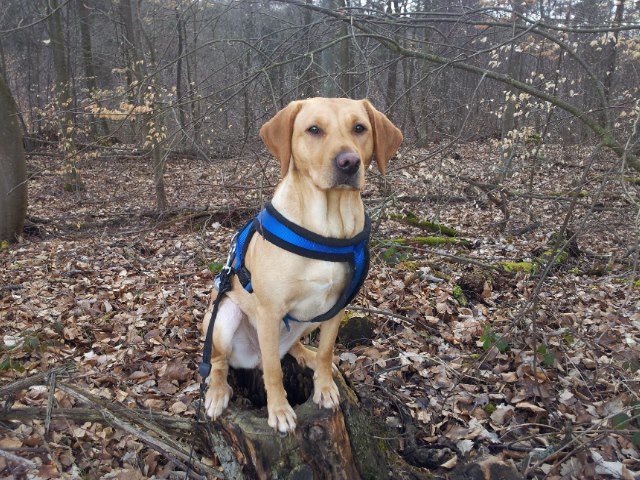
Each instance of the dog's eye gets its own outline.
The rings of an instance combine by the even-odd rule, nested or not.
[[[353,130],[356,134],[360,134],[366,131],[367,130],[365,126],[359,123],[354,126]]]
[[[313,125],[307,129],[307,133],[308,132],[313,135],[319,135],[321,132],[320,128],[315,125]]]

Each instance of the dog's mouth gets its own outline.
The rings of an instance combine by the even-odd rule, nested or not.
[[[334,179],[335,188],[348,189],[362,189],[361,180],[359,172],[354,174],[349,175],[342,172],[336,172]]]
[[[350,179],[345,181],[337,181],[334,187],[333,186],[334,189],[343,190],[361,190],[362,188],[360,184],[359,179],[355,178],[354,179]]]

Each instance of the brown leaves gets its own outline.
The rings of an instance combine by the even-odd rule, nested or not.
[[[639,290],[630,282],[629,267],[617,262],[637,235],[628,219],[628,204],[618,198],[617,183],[602,193],[611,209],[599,213],[579,234],[580,248],[590,253],[555,271],[541,290],[536,309],[531,315],[520,315],[534,291],[536,279],[526,272],[498,273],[452,259],[444,254],[489,263],[530,260],[531,252],[547,244],[548,235],[559,227],[564,212],[561,201],[509,198],[510,220],[504,232],[494,227],[503,214],[490,204],[447,202],[449,198],[465,196],[466,183],[443,172],[439,158],[390,175],[399,209],[404,195],[423,195],[427,186],[431,201],[411,204],[418,215],[458,229],[473,246],[415,247],[393,266],[384,261],[380,245],[373,245],[371,273],[354,304],[395,315],[369,314],[377,333],[371,345],[335,349],[336,362],[358,391],[364,406],[405,437],[433,447],[453,443],[463,457],[474,457],[490,446],[528,467],[531,476],[626,478],[639,470],[640,447],[633,440],[637,423],[614,429],[610,419],[633,408],[639,386],[640,346]],[[82,165],[87,192],[73,196],[52,194],[49,176],[30,181],[30,215],[51,219],[47,238],[33,238],[0,253],[0,384],[64,363],[75,364],[74,382],[94,395],[127,406],[192,418],[199,380],[194,372],[201,353],[199,322],[206,307],[211,278],[207,265],[224,260],[230,237],[246,217],[232,212],[259,209],[252,190],[241,189],[248,179],[259,178],[262,166],[250,161],[217,162],[214,176],[209,165],[187,160],[168,163],[167,192],[179,215],[159,220],[150,213],[154,195],[145,182],[150,167],[143,161],[111,159]],[[59,478],[81,469],[98,478],[169,477],[172,466],[130,434],[100,423],[53,420],[48,441],[40,421],[22,425],[7,438],[17,448],[47,448],[53,458],[21,450],[15,453],[35,463],[31,472],[43,478]],[[534,175],[533,193],[570,190],[575,171],[553,163],[563,156],[561,148],[551,146],[540,165],[545,175]],[[456,166],[480,180],[496,165],[489,143],[462,146]],[[230,214],[204,230],[179,216],[182,208],[189,214],[205,203],[228,208]],[[29,387],[15,396],[12,408],[45,407],[49,395],[45,387]],[[420,235],[409,226],[381,220],[375,241]],[[364,196],[369,212],[376,212],[384,190],[373,178]],[[81,408],[77,400],[57,389],[55,408]],[[505,186],[515,193],[523,192],[523,171],[515,171]],[[527,234],[512,234],[533,215],[542,227]],[[32,159],[34,172],[47,169],[50,159]],[[0,457],[0,477],[17,465]],[[233,189],[215,184],[217,176],[232,180]],[[415,151],[403,158],[414,162],[425,152]],[[578,215],[589,216],[581,201],[576,207]],[[398,404],[407,408],[407,420],[398,415]],[[275,166],[266,169],[272,180],[278,176]]]

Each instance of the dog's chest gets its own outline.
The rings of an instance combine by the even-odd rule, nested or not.
[[[297,298],[293,299],[292,307],[289,313],[295,318],[300,320],[305,321],[329,311],[334,305],[347,287],[349,268],[348,264],[340,262],[312,261],[300,269],[298,274],[293,276],[298,293]]]

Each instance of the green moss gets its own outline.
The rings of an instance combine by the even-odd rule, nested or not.
[[[577,192],[573,191],[559,191],[557,192],[549,192],[548,194],[549,196],[560,197],[565,197],[574,198],[572,197],[584,198],[588,196],[588,192],[586,191],[581,191]]]
[[[404,261],[397,265],[398,270],[413,272],[417,271],[420,267],[419,263],[416,261]]]
[[[542,141],[542,136],[538,133],[531,133],[525,137],[525,144],[528,145],[536,145],[541,143]]]
[[[416,237],[400,238],[389,240],[389,242],[400,245],[416,244],[421,245],[436,246],[450,244],[461,245],[468,246],[470,242],[466,240],[458,238],[447,237],[427,236],[418,236]]]
[[[497,408],[495,404],[491,403],[487,403],[483,408],[484,411],[489,415],[490,415],[495,412]]]
[[[532,262],[519,262],[503,261],[498,263],[505,271],[509,273],[514,273],[520,271],[528,273],[534,273],[537,271],[538,265]]]
[[[378,450],[384,454],[387,454],[388,451],[387,446],[384,439],[380,438],[378,440]]]
[[[208,264],[208,269],[213,273],[219,273],[222,269],[224,266],[222,263],[214,262]]]
[[[452,294],[454,298],[458,303],[460,306],[465,307],[467,306],[468,302],[465,296],[461,287],[457,285],[454,285],[452,290]]]
[[[391,214],[390,218],[394,219],[415,227],[425,230],[445,235],[451,237],[457,237],[461,234],[456,230],[445,225],[419,219],[416,215],[411,212],[408,212],[403,215],[395,214]]]
[[[554,265],[561,265],[567,262],[569,255],[568,251],[563,251],[559,252],[553,249],[549,249],[544,251],[542,255],[535,260],[540,265],[546,264],[552,259],[554,259]]]
[[[640,279],[633,281],[633,286],[640,289]]]
[[[633,184],[640,185],[640,177],[624,177],[624,179],[625,181]]]

